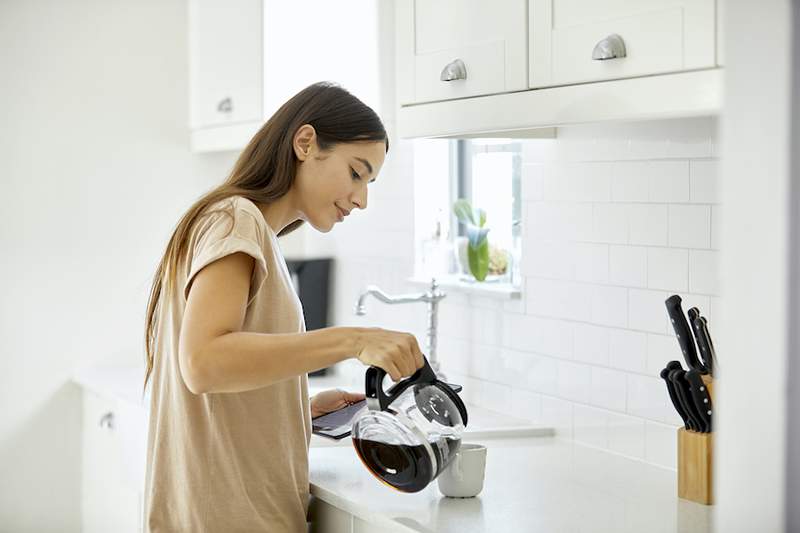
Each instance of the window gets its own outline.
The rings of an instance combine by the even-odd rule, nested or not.
[[[421,279],[433,277],[474,283],[474,278],[469,272],[466,259],[466,227],[457,221],[452,209],[453,203],[460,198],[467,199],[473,207],[480,208],[486,212],[486,227],[490,228],[488,235],[493,260],[487,282],[519,286],[518,262],[520,257],[521,217],[521,142],[513,139],[475,139],[455,140],[421,139],[414,142],[415,198],[415,233],[417,245],[416,276]]]

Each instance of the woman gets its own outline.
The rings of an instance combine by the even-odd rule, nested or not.
[[[305,532],[309,492],[308,453],[312,418],[364,398],[363,394],[327,391],[308,399],[307,373],[352,357],[384,369],[396,381],[422,367],[422,354],[413,335],[374,328],[334,327],[306,332],[301,308],[276,239],[307,222],[318,231],[327,232],[353,210],[367,208],[367,188],[381,169],[389,146],[386,131],[373,110],[335,84],[320,83],[309,86],[290,99],[272,116],[244,149],[227,181],[198,200],[181,219],[170,240],[154,278],[146,315],[147,384],[152,377],[151,406],[145,498],[146,531],[234,532],[238,531]]]

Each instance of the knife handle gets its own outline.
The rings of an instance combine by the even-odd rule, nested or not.
[[[694,341],[694,339],[681,306],[682,301],[679,295],[674,295],[664,301],[679,344],[686,362],[689,369],[694,369],[703,370],[702,365],[697,357]]]
[[[716,370],[718,366],[718,362],[715,349],[714,344],[709,332],[707,318],[700,316],[699,319],[702,325],[702,329],[709,348],[709,361],[711,365],[711,374],[713,375],[714,370]]]
[[[695,431],[704,432],[705,424],[697,411],[688,389],[688,384],[684,378],[685,370],[675,370],[669,371],[668,378],[673,384],[678,398],[691,421],[692,421]]]
[[[668,376],[670,370],[668,367],[661,370],[659,376],[665,381],[667,390],[670,398],[675,409],[684,422],[684,426],[686,429],[693,430],[693,424],[690,420],[682,405],[677,397],[673,384],[669,381]]]
[[[706,428],[706,432],[712,432],[713,409],[711,397],[700,373],[695,370],[690,370],[685,373],[685,380],[688,382],[691,396],[698,413],[703,421]]]
[[[712,350],[707,331],[704,326],[704,319],[698,315],[691,322],[692,327],[696,338],[699,350],[699,354],[702,359],[706,373],[713,375],[713,363]]]

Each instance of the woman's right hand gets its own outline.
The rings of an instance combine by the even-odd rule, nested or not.
[[[359,328],[357,357],[359,361],[368,366],[376,366],[386,371],[395,382],[411,375],[424,365],[423,356],[415,336],[409,333],[400,332],[376,328]]]

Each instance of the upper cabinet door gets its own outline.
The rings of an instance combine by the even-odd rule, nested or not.
[[[192,129],[262,120],[261,97],[262,47],[261,24],[261,0],[189,0],[189,27],[190,121]]]
[[[379,83],[378,0],[306,0],[302,2],[282,0],[264,0],[263,26],[264,30],[263,52],[264,56],[264,118],[269,118],[284,102],[309,85],[319,81],[329,81],[339,84],[379,113]]]
[[[527,89],[527,35],[526,0],[397,0],[396,9],[398,98],[401,105],[508,92]]]
[[[535,88],[632,77],[712,67],[716,65],[715,50],[715,0],[530,0],[530,87]]]

